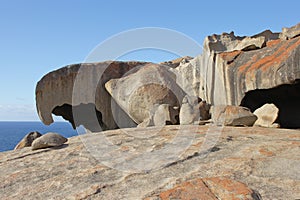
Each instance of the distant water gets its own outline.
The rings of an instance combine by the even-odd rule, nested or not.
[[[68,138],[79,134],[72,128],[72,127],[69,123],[65,122],[56,122],[52,124],[49,126],[47,126],[40,122],[0,122],[0,152],[9,150],[13,150],[17,143],[28,133],[33,131],[37,131],[41,133],[42,134],[44,134],[48,132],[56,132]]]

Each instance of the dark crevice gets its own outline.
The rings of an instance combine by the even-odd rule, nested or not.
[[[253,112],[258,108],[262,106],[267,103],[272,103],[277,106],[279,110],[278,117],[275,123],[279,123],[282,128],[300,128],[300,80],[296,80],[290,84],[285,84],[269,89],[260,89],[254,90],[247,92],[242,100],[240,105],[249,108]]]
[[[90,103],[88,104],[81,104],[77,106],[72,106],[68,104],[63,104],[62,106],[58,106],[53,109],[52,113],[58,116],[62,116],[65,120],[69,121],[74,129],[79,126],[82,125],[87,129],[93,132],[99,132],[107,129],[107,126],[103,123],[102,118],[102,113],[97,110],[94,104]]]

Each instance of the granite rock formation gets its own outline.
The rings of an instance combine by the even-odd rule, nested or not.
[[[267,103],[272,103],[280,110],[276,121],[281,127],[290,128],[300,128],[300,110],[299,103],[300,99],[300,49],[299,24],[290,28],[283,28],[282,33],[273,33],[268,30],[250,37],[243,37],[235,36],[233,32],[216,35],[208,36],[204,41],[202,54],[194,58],[186,57],[158,64],[135,62],[109,62],[75,65],[69,66],[50,73],[43,77],[37,85],[36,92],[37,110],[42,121],[46,124],[53,123],[51,113],[62,116],[71,122],[73,127],[82,124],[93,131],[120,128],[133,127],[145,120],[150,124],[149,113],[150,108],[145,105],[152,105],[158,102],[146,103],[152,98],[137,98],[139,94],[146,93],[153,95],[173,92],[174,94],[179,90],[169,89],[164,86],[154,85],[140,85],[144,80],[138,79],[137,74],[148,78],[152,76],[155,83],[160,77],[163,84],[175,86],[185,94],[199,97],[211,105],[230,105],[248,107],[252,112]],[[160,104],[178,105],[179,103],[170,102],[165,98]],[[116,80],[128,84],[115,87]],[[149,70],[155,66],[161,70]],[[146,76],[142,71],[151,73]],[[109,92],[105,91],[105,83]],[[75,113],[89,113],[83,115]],[[124,90],[131,93],[125,94]],[[75,95],[72,88],[75,88]]]
[[[28,148],[0,153],[0,199],[104,199],[113,200],[125,199],[129,200],[144,199],[164,199],[169,196],[179,200],[183,191],[192,192],[197,198],[205,195],[204,191],[210,191],[207,195],[214,195],[216,199],[241,199],[260,199],[266,200],[281,199],[300,199],[300,159],[299,155],[300,147],[300,130],[275,129],[255,127],[221,127],[188,125],[173,125],[162,127],[121,129],[92,134],[87,134],[70,138],[67,143],[68,147],[41,149],[34,151]],[[177,160],[169,160],[168,154],[162,154],[157,159],[155,152],[170,148],[166,153],[172,153],[177,148],[167,145],[172,143],[178,137],[191,139],[189,146],[177,154]],[[159,167],[154,170],[140,171],[121,171],[117,168],[122,166],[122,159],[123,155],[129,155],[127,161],[134,163],[130,167],[142,168],[155,163]],[[116,147],[112,154],[101,146],[103,136]],[[97,156],[105,156],[110,157],[111,164],[117,163],[114,168],[108,167],[99,160]],[[140,162],[136,162],[138,156],[144,155],[140,152],[146,152],[152,159],[145,157]],[[217,137],[216,144],[212,147],[206,140]],[[193,193],[193,188],[198,188],[197,193]],[[91,149],[94,145],[96,149]]]

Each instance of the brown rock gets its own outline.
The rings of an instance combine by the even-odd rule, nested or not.
[[[64,143],[68,141],[68,139],[64,137],[57,133],[54,133],[50,132],[45,134],[33,141],[32,146],[32,150],[35,150],[50,147],[54,147],[63,145]]]
[[[213,123],[219,126],[252,126],[257,119],[257,117],[253,114],[252,114],[248,108],[236,106],[213,106],[211,110],[211,114]]]
[[[17,150],[15,149],[20,149],[25,147],[29,147],[31,146],[33,141],[42,135],[39,132],[35,131],[36,132],[31,132],[24,136],[24,138],[18,143],[14,149]]]

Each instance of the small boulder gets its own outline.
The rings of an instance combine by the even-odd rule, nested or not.
[[[17,149],[21,149],[25,147],[29,147],[31,146],[33,141],[39,137],[43,135],[42,134],[36,131],[32,132],[31,132],[24,136],[24,138],[16,145],[14,149],[16,150]]]
[[[183,98],[182,103],[179,115],[180,124],[183,125],[193,124],[195,121],[199,121],[200,119],[200,112],[199,107],[199,103],[202,100],[195,96],[189,96],[187,95]]]
[[[279,109],[273,104],[266,104],[261,107],[255,110],[254,113],[258,118],[254,125],[256,126],[269,127],[277,127],[280,125],[274,123],[278,116]]]
[[[221,106],[212,106],[211,113],[213,123],[217,125],[218,126],[253,126],[253,125],[257,119],[257,115],[256,117],[248,108],[237,106],[225,106],[219,105]]]
[[[184,125],[185,124],[194,124],[196,121],[197,125],[199,121],[207,120],[210,119],[210,115],[209,111],[210,109],[210,105],[205,102],[207,101],[202,101],[202,99],[196,96],[190,96],[186,95],[183,99],[181,108],[180,109],[179,120],[180,118],[180,124]]]
[[[40,149],[50,147],[60,146],[67,142],[67,138],[64,137],[57,133],[50,132],[45,134],[33,141],[32,146],[32,150]]]

